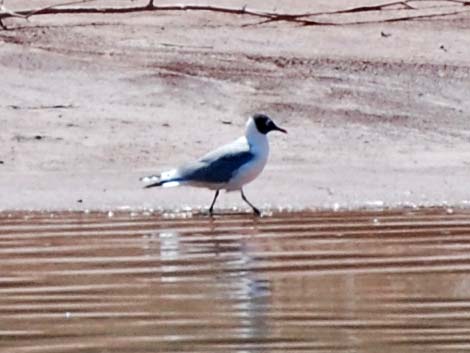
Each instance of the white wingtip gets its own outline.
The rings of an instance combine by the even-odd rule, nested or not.
[[[175,187],[180,185],[180,182],[178,181],[170,181],[172,182],[167,182],[163,184],[162,183],[162,187],[166,188],[169,187]]]

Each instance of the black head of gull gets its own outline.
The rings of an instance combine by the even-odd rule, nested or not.
[[[264,114],[255,114],[253,117],[257,130],[262,134],[266,134],[270,132],[271,131],[279,131],[284,133],[288,133],[287,132],[286,130],[279,127],[274,123],[270,117]]]

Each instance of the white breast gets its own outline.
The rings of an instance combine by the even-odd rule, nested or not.
[[[246,142],[250,147],[250,152],[253,153],[254,157],[250,162],[240,168],[230,181],[224,188],[228,191],[241,189],[246,184],[254,180],[263,170],[267,162],[269,154],[269,144],[266,135],[260,134],[259,133],[253,136],[246,136]]]

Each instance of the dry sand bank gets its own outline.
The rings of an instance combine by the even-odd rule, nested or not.
[[[289,131],[287,136],[271,135],[271,162],[260,178],[246,188],[246,194],[256,205],[307,208],[344,206],[349,207],[447,204],[465,206],[470,198],[468,179],[470,172],[470,128],[468,113],[470,109],[470,15],[397,23],[380,23],[363,25],[306,27],[284,22],[260,25],[252,17],[190,12],[165,12],[110,15],[37,16],[28,23],[15,19],[4,21],[13,29],[0,32],[0,145],[0,209],[78,209],[198,207],[208,205],[213,197],[209,191],[195,189],[142,190],[137,178],[195,157],[241,134],[247,115],[264,110]],[[283,5],[274,2],[253,5],[282,11],[303,12],[313,6],[309,1],[293,1]],[[243,206],[237,193],[219,198],[219,207]],[[314,10],[326,10],[343,5],[339,1],[316,5]],[[26,2],[17,1],[16,9],[29,7]]]

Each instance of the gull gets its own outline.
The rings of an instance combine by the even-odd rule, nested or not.
[[[269,152],[269,146],[267,134],[272,131],[288,132],[279,127],[266,114],[255,114],[246,121],[245,134],[236,140],[220,147],[208,153],[199,159],[162,173],[141,178],[143,182],[150,183],[144,188],[161,187],[171,187],[185,185],[207,188],[216,192],[209,209],[209,214],[213,216],[213,209],[220,190],[233,191],[240,191],[242,199],[250,206],[255,214],[259,216],[260,212],[246,197],[243,191],[243,186],[252,181],[261,173],[267,163]]]

